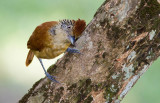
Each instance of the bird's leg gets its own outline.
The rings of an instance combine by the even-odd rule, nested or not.
[[[39,60],[42,67],[47,77],[54,82],[59,83],[55,78],[55,76],[52,76],[46,71],[42,61],[42,59],[38,58],[38,60]]]
[[[69,48],[68,47],[66,51],[70,53],[77,53],[81,54],[79,50],[77,49]]]

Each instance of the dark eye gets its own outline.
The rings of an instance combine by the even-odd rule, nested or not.
[[[73,27],[69,26],[68,25],[68,29],[71,29]]]

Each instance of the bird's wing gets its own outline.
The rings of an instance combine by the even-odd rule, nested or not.
[[[27,47],[32,50],[35,50],[40,51],[45,47],[50,46],[48,45],[53,45],[49,43],[52,41],[51,40],[50,31],[49,33],[50,29],[51,28],[58,24],[58,22],[54,21],[49,21],[51,22],[46,22],[36,27],[36,28],[30,37],[27,43]]]

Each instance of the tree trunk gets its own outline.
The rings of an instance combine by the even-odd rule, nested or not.
[[[88,25],[82,35],[76,43],[76,48],[79,49],[82,54],[71,54],[67,53],[53,65],[47,71],[52,75],[56,76],[58,81],[62,84],[52,82],[46,78],[44,78],[35,83],[29,91],[19,102],[22,103],[87,103],[112,103],[119,103],[140,77],[159,56],[160,54],[160,0],[106,0],[102,5],[97,11],[92,21]]]

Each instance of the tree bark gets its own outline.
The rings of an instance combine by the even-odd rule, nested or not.
[[[140,77],[149,67],[160,55],[160,0],[106,0],[102,5],[97,11],[92,21],[88,25],[80,38],[76,41],[76,48],[79,49],[82,54],[71,54],[67,53],[53,65],[48,69],[49,73],[57,77],[57,79],[61,84],[56,83],[52,82],[46,78],[44,78],[35,83],[29,91],[19,102],[22,103],[87,103],[119,103]]]

